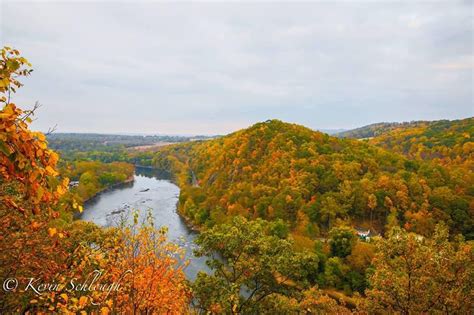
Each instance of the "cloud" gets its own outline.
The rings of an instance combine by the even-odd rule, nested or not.
[[[57,123],[61,131],[172,133],[226,133],[261,120],[276,118],[304,124],[313,128],[348,128],[379,121],[395,121],[421,119],[459,118],[473,115],[473,47],[472,6],[467,2],[367,3],[361,2],[280,4],[266,3],[199,3],[115,2],[42,2],[36,3],[5,1],[0,3],[1,17],[0,40],[18,48],[33,63],[35,70],[15,99],[18,104],[33,104],[36,99],[45,104],[34,127],[45,130]]]
[[[444,63],[436,64],[432,65],[435,69],[444,70],[448,70],[457,71],[462,70],[471,71],[471,75],[474,68],[474,55],[469,55],[471,56],[464,56],[454,61]]]

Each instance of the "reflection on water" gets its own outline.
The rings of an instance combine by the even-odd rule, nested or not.
[[[137,175],[141,175],[147,177],[154,178],[160,180],[171,180],[172,178],[171,173],[167,171],[163,170],[150,168],[140,167],[136,167],[136,173]]]
[[[156,227],[165,226],[168,228],[168,236],[170,240],[182,246],[186,252],[185,256],[190,262],[185,271],[187,277],[193,280],[199,270],[208,271],[204,257],[196,258],[192,253],[195,246],[194,241],[196,234],[187,227],[182,219],[177,213],[177,206],[179,195],[179,188],[171,182],[169,173],[151,169],[141,168],[137,168],[134,178],[134,182],[129,183],[105,192],[86,203],[84,211],[81,216],[81,220],[90,221],[102,226],[108,226],[116,224],[118,221],[124,218],[133,219],[131,214],[133,210],[139,210],[139,222],[145,221],[148,211],[152,214],[154,221]]]

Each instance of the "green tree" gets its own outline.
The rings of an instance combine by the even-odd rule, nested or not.
[[[343,258],[351,254],[353,247],[357,241],[357,236],[352,228],[344,226],[341,227],[333,228],[329,234],[329,243],[331,251],[332,256],[335,256]]]
[[[308,284],[306,279],[316,278],[318,270],[318,257],[312,253],[307,252],[295,253],[289,240],[279,238],[271,233],[271,225],[263,220],[248,221],[242,217],[235,217],[230,224],[218,225],[200,234],[196,242],[201,248],[196,252],[198,256],[208,255],[212,258],[206,262],[213,271],[213,274],[199,273],[193,287],[196,307],[202,312],[229,313],[259,313],[267,300],[277,295],[290,296],[296,289],[295,283],[304,286]]]
[[[346,275],[350,270],[348,266],[344,264],[343,260],[339,257],[332,257],[327,260],[325,267],[325,276],[326,284],[330,286],[338,289],[342,289],[346,283]]]
[[[328,229],[332,227],[333,221],[339,216],[343,216],[346,212],[337,201],[333,196],[327,196],[329,197],[323,199],[321,203],[320,214],[321,212],[321,217],[323,221],[327,222],[327,227]]]
[[[283,220],[279,219],[277,220],[271,224],[270,230],[272,235],[278,236],[280,238],[287,238],[289,233],[289,229],[288,224],[286,224]]]

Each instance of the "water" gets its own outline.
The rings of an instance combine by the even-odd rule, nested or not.
[[[123,216],[127,217],[131,220],[130,210],[140,210],[140,215],[139,222],[145,219],[148,210],[153,215],[155,227],[168,226],[168,236],[169,240],[180,245],[185,251],[185,256],[189,263],[185,270],[186,277],[191,280],[195,279],[198,271],[210,271],[205,263],[206,257],[195,257],[192,252],[196,245],[194,243],[197,233],[189,229],[181,217],[177,214],[177,206],[179,195],[179,188],[169,180],[168,174],[154,170],[141,168],[137,168],[134,177],[134,182],[126,184],[103,193],[85,204],[84,211],[81,217],[82,220],[93,222],[101,226],[109,226],[115,224]]]

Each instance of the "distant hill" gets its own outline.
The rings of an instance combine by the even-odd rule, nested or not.
[[[467,163],[466,167],[473,169],[474,165],[474,117],[459,120],[421,121],[406,123],[386,123],[374,124],[338,134],[339,137],[360,138],[368,138],[368,142],[386,149],[392,151],[402,154],[412,159],[427,160],[433,160],[447,166],[455,164],[458,165]]]
[[[402,127],[413,127],[422,124],[426,124],[430,122],[424,121],[413,121],[411,122],[401,122],[403,123],[395,122],[386,122],[376,123],[354,129],[344,131],[335,133],[334,135],[341,138],[347,138],[362,139],[375,137],[390,131],[391,130]]]
[[[53,149],[66,154],[71,152],[92,151],[98,150],[109,151],[127,148],[135,147],[152,146],[163,143],[170,143],[203,140],[214,138],[211,136],[183,136],[161,135],[131,135],[109,134],[81,133],[53,133],[47,136],[49,146]]]
[[[462,232],[471,239],[474,226],[470,208],[473,204],[473,196],[469,191],[472,177],[450,171],[442,166],[408,159],[402,156],[362,141],[333,137],[298,125],[285,123],[277,120],[269,120],[220,138],[202,142],[177,144],[166,147],[155,154],[154,166],[172,170],[181,189],[179,208],[182,214],[196,224],[204,226],[225,222],[234,215],[242,215],[249,218],[283,219],[296,235],[312,238],[322,235],[339,220],[352,224],[363,224],[381,231],[388,220],[389,215],[407,228],[423,234],[430,234],[438,221],[445,221],[454,232]]]
[[[330,135],[335,135],[343,132],[347,130],[345,129],[315,129],[318,131],[329,134]]]
[[[474,118],[467,118],[467,119],[448,121],[449,120],[436,121],[411,125],[403,125],[383,133],[369,140],[369,143],[400,153],[412,159],[429,160],[433,160],[447,166],[465,164],[466,168],[474,170]]]

